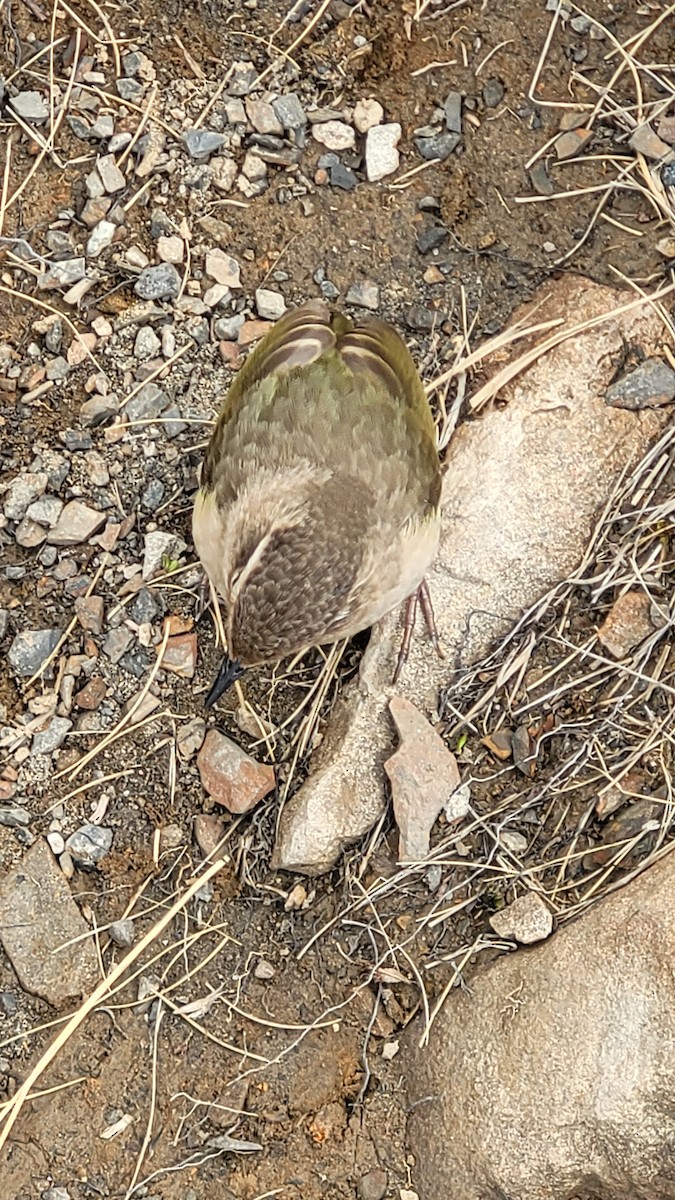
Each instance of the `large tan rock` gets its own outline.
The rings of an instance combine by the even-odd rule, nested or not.
[[[413,1030],[404,1061],[411,1112],[408,1128],[409,1144],[415,1158],[414,1181],[421,1200],[627,1200],[673,1200],[675,1190],[675,857],[672,853],[620,892],[605,900],[536,949],[512,953],[471,977],[469,990],[454,990],[433,1026],[428,1048],[418,1049],[420,1029]]]
[[[641,348],[646,356],[657,352],[663,336],[660,319],[648,304],[607,321],[553,349],[501,392],[503,405],[461,425],[450,445],[443,489],[443,530],[438,558],[428,577],[440,634],[449,656],[439,662],[419,621],[408,662],[395,691],[432,714],[440,688],[453,670],[485,651],[492,639],[509,628],[520,613],[578,566],[598,513],[625,467],[638,459],[668,419],[668,409],[630,412],[608,406],[604,395],[627,343]],[[283,811],[275,855],[275,866],[316,875],[332,867],[345,844],[362,836],[379,817],[385,802],[383,763],[396,741],[387,708],[400,638],[400,614],[393,613],[374,631],[359,674],[334,710],[309,778]],[[569,277],[548,285],[533,303],[532,322],[562,315],[569,328],[628,302],[627,294]]]

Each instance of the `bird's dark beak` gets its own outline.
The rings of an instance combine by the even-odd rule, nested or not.
[[[245,669],[238,660],[232,660],[226,655],[222,661],[217,675],[204,703],[206,708],[211,708],[232,684],[244,674]]]

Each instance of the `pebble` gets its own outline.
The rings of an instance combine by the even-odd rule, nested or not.
[[[48,533],[48,541],[53,545],[69,546],[88,541],[106,521],[106,514],[91,508],[79,500],[73,500],[66,504],[62,511],[56,524]]]
[[[160,415],[168,406],[170,402],[168,395],[155,382],[151,381],[143,386],[127,404],[125,411],[130,421],[151,420]]]
[[[47,833],[46,838],[48,844],[53,853],[58,857],[65,849],[65,841],[61,833],[55,830]]]
[[[144,268],[141,272],[134,286],[134,291],[142,300],[174,299],[178,296],[181,286],[181,277],[173,263],[163,263],[158,265]]]
[[[238,173],[238,168],[236,163],[233,159],[223,157],[221,158],[213,159],[211,163],[212,175],[212,182],[217,189],[225,193],[230,192],[236,180]]]
[[[195,816],[193,829],[196,842],[203,856],[208,859],[214,853],[224,837],[227,827],[223,818],[213,814],[200,813]]]
[[[255,183],[266,179],[267,175],[267,165],[253,150],[249,150],[246,154],[242,166],[242,173],[250,182]]]
[[[145,88],[138,81],[131,79],[121,78],[116,80],[116,88],[121,99],[137,104],[142,100]]]
[[[30,505],[44,494],[48,481],[48,475],[44,472],[31,473],[25,472],[14,478],[5,492],[3,510],[5,517],[11,520],[19,520],[25,516]]]
[[[276,786],[275,772],[271,766],[259,763],[229,738],[215,729],[210,729],[197,758],[202,785],[215,802],[222,805],[235,814],[247,812]]]
[[[46,372],[46,379],[53,381],[62,381],[68,376],[70,369],[70,365],[65,357],[59,356],[47,363]]]
[[[236,341],[245,320],[243,314],[238,313],[233,316],[218,318],[214,324],[214,333],[219,340]]]
[[[366,134],[373,127],[381,123],[384,115],[384,110],[381,104],[376,100],[371,98],[369,99],[360,99],[354,107],[353,116],[354,125],[359,133]]]
[[[38,288],[43,290],[60,286],[68,287],[84,279],[86,272],[86,261],[83,256],[50,263],[47,269],[38,279]]]
[[[60,748],[73,724],[71,720],[63,717],[55,716],[44,731],[39,732],[34,735],[31,750],[31,756],[42,754],[49,754]]]
[[[607,389],[605,399],[609,405],[631,411],[668,404],[675,399],[675,371],[663,359],[654,357],[645,360],[636,368],[618,380]]]
[[[530,168],[529,173],[531,182],[534,189],[539,195],[552,195],[555,190],[555,185],[548,174],[544,162],[540,159]]]
[[[183,725],[179,726],[177,734],[177,747],[179,755],[183,760],[188,761],[199,751],[206,735],[206,721],[200,717],[195,717]]]
[[[245,108],[246,114],[250,123],[257,132],[264,135],[273,135],[282,136],[284,132],[284,127],[272,104],[265,100],[246,99]]]
[[[19,805],[13,805],[6,807],[0,807],[0,825],[9,828],[16,828],[27,827],[30,823],[32,819],[31,813],[25,808]]]
[[[25,548],[31,549],[36,547],[46,540],[46,530],[41,525],[27,517],[24,517],[17,527],[15,533],[15,539],[17,544]]]
[[[389,702],[389,709],[399,736],[399,748],[383,764],[391,785],[394,815],[399,831],[398,861],[418,861],[425,858],[429,850],[430,835],[437,818],[448,800],[462,783],[455,757],[438,733],[414,705],[401,697],[394,696]]]
[[[158,530],[145,533],[145,545],[142,572],[142,577],[145,582],[150,579],[162,569],[163,560],[179,558],[186,548],[185,542],[177,535]]]
[[[88,239],[85,252],[87,257],[92,258],[98,257],[99,254],[112,243],[116,232],[117,226],[108,220],[101,220],[93,229]]]
[[[214,131],[202,129],[193,129],[183,132],[183,140],[188,153],[193,160],[204,161],[221,149],[226,139],[224,135]]]
[[[350,191],[354,189],[358,183],[358,179],[353,171],[340,162],[330,167],[329,177],[331,186],[340,188],[343,190]]]
[[[273,108],[284,130],[291,131],[296,131],[304,128],[307,123],[307,116],[298,95],[294,93],[289,93],[272,101]]]
[[[379,287],[374,283],[370,281],[364,281],[350,286],[346,295],[346,302],[375,312],[379,308],[380,300]]]
[[[167,642],[161,664],[164,669],[183,678],[192,679],[195,675],[197,660],[197,634],[193,632],[170,637]]]
[[[0,886],[0,938],[22,986],[27,992],[40,997],[55,1007],[91,991],[98,981],[98,962],[89,927],[84,920],[45,840],[39,838],[13,870],[6,874]]]
[[[104,616],[104,602],[102,597],[93,595],[77,597],[74,603],[74,608],[80,626],[84,631],[98,635],[102,632]]]
[[[528,945],[549,938],[553,928],[553,916],[545,901],[535,892],[529,891],[490,917],[490,925],[500,938],[513,939],[521,944]]]
[[[654,848],[657,833],[662,823],[664,810],[663,801],[645,798],[630,804],[607,822],[603,830],[599,845],[583,856],[582,865],[586,871],[603,866],[619,853],[622,843],[634,841],[632,849],[621,856],[621,867],[625,869],[633,866],[638,857],[647,857]]]
[[[270,331],[271,326],[268,322],[261,320],[245,320],[239,331],[238,340],[238,345],[242,347],[246,347],[258,340]]]
[[[93,867],[104,858],[112,846],[113,838],[113,832],[111,828],[85,823],[66,839],[66,848],[75,863],[84,868]]]
[[[275,969],[272,964],[263,959],[259,959],[254,969],[254,977],[261,980],[271,980],[276,975]]]
[[[182,238],[177,235],[161,235],[157,240],[157,254],[161,262],[177,265],[183,263],[184,251],[184,243]]]
[[[255,292],[256,309],[260,318],[274,321],[283,316],[286,311],[286,305],[284,297],[281,293],[263,288],[258,288]]]
[[[134,943],[136,938],[134,922],[129,918],[123,918],[110,924],[108,932],[113,943],[120,948],[125,949],[130,948]]]
[[[110,631],[106,637],[102,645],[102,651],[110,660],[115,665],[119,662],[129,648],[133,641],[133,636],[131,631],[124,625]]]
[[[582,152],[591,141],[594,135],[593,131],[585,128],[577,128],[563,133],[556,139],[554,146],[558,160],[565,160],[574,157]]]
[[[230,288],[239,288],[241,284],[239,263],[232,257],[219,248],[207,251],[205,262],[205,272],[213,280]]]
[[[83,688],[75,694],[74,699],[75,704],[81,709],[87,711],[96,711],[107,695],[107,688],[104,680],[99,675],[86,683]]]
[[[329,120],[323,123],[314,125],[312,129],[312,135],[315,140],[330,150],[339,151],[355,148],[355,132],[351,126],[340,120]]]
[[[640,643],[654,633],[654,626],[650,618],[651,602],[650,598],[644,591],[632,590],[619,597],[613,605],[598,631],[598,639],[606,650],[616,659],[623,659]]]
[[[132,621],[137,625],[152,624],[161,612],[161,608],[154,595],[151,589],[143,587],[139,590],[129,608],[129,615]]]
[[[628,141],[629,146],[637,153],[641,154],[650,159],[657,161],[673,153],[671,147],[658,136],[652,129],[650,125],[645,123],[635,129]]]
[[[428,161],[437,160],[443,161],[450,156],[460,143],[461,135],[455,132],[441,132],[431,136],[414,136],[414,143],[422,158]]]
[[[145,361],[158,355],[161,349],[161,343],[155,332],[151,326],[142,326],[138,331],[134,344],[134,357],[140,361]]]
[[[384,125],[379,125],[370,129],[366,137],[365,160],[367,178],[369,182],[376,182],[393,173],[399,168],[400,156],[397,148],[401,135],[401,126],[397,122]]]
[[[63,326],[60,318],[56,318],[50,322],[45,334],[45,346],[51,353],[58,354],[61,348],[63,335]]]
[[[113,417],[117,411],[117,397],[112,393],[105,397],[98,394],[83,402],[80,408],[80,417],[83,424],[88,427],[96,427]]]
[[[664,187],[675,188],[675,161],[671,161],[663,166],[661,173],[661,182]]]
[[[149,511],[154,512],[160,505],[165,493],[165,487],[161,480],[156,478],[149,480],[141,495],[141,505]]]
[[[10,647],[8,654],[9,663],[19,677],[29,677],[37,673],[56,646],[61,636],[61,631],[57,629],[47,629],[45,630],[25,630],[17,633]]]
[[[496,78],[492,78],[487,80],[483,88],[482,93],[484,103],[487,108],[496,108],[501,102],[505,93],[505,87],[501,80]]]
[[[25,121],[32,122],[39,124],[47,120],[49,116],[49,108],[40,92],[34,91],[24,91],[9,99],[9,105],[14,112]]]
[[[383,1200],[386,1195],[388,1186],[388,1176],[386,1171],[382,1169],[375,1169],[360,1177],[357,1183],[357,1194],[358,1200]]]
[[[0,607],[0,643],[4,639],[7,633],[9,625],[9,610]]]
[[[98,159],[96,166],[104,188],[107,193],[113,194],[123,189],[126,185],[126,179],[123,173],[118,166],[113,155],[109,154]]]
[[[448,238],[448,231],[443,225],[434,225],[422,231],[417,235],[416,242],[416,247],[420,253],[427,253],[432,250],[437,249]]]
[[[461,118],[463,97],[461,93],[452,90],[447,96],[444,102],[443,108],[446,127],[449,132],[461,135],[462,131],[462,122]]]

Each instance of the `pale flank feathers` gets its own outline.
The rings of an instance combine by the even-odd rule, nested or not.
[[[369,318],[356,325],[314,301],[282,317],[251,354],[231,385],[207,450],[192,522],[195,544],[207,574],[226,602],[229,655],[245,665],[273,661],[316,644],[331,642],[365,629],[416,590],[436,552],[439,530],[440,473],[432,415],[413,360],[399,336],[383,322]]]

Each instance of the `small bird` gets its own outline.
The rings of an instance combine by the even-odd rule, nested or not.
[[[285,314],[252,352],[234,380],[220,412],[207,449],[193,515],[194,544],[209,579],[226,603],[228,653],[205,703],[210,707],[247,666],[267,663],[363,631],[409,597],[403,655],[410,640],[418,591],[439,544],[441,480],[433,417],[413,359],[399,335],[383,321],[369,317],[355,322],[315,300]],[[438,648],[428,595],[423,589],[420,596],[434,644]]]

